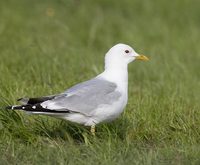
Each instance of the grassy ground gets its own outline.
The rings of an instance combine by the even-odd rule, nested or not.
[[[176,0],[172,1],[160,0],[133,0],[116,1],[112,0],[88,0],[84,1],[74,0],[41,1],[37,0],[0,0],[0,107],[10,104],[16,104],[16,99],[25,96],[36,96],[47,95],[59,92],[81,81],[87,80],[103,70],[103,60],[105,52],[114,44],[121,42],[131,44],[138,52],[148,55],[152,60],[148,62],[136,62],[129,65],[129,101],[125,111],[117,120],[109,124],[102,124],[97,127],[97,137],[91,137],[87,128],[78,125],[44,116],[30,116],[20,112],[0,111],[0,164],[160,164],[191,164],[195,165],[200,164],[200,66],[200,32],[200,13],[199,9],[200,1],[194,0]]]

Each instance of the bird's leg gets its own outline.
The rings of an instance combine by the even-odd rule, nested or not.
[[[93,136],[95,136],[95,125],[92,125],[90,131]]]

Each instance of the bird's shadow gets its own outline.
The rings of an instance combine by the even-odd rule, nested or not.
[[[40,136],[45,137],[52,139],[61,139],[65,141],[72,141],[76,143],[84,143],[87,141],[87,137],[91,136],[90,134],[89,127],[84,127],[78,124],[73,123],[64,121],[60,121],[55,125],[53,127],[49,128],[49,125],[45,124],[43,120],[39,120],[41,121],[37,122],[37,128],[35,133]]]
[[[54,127],[49,127],[49,124],[43,120],[39,120],[41,121],[37,122],[37,126],[39,131],[35,132],[40,136],[45,137],[52,139],[61,139],[65,141],[72,141],[79,144],[82,143],[89,143],[93,141],[94,137],[100,138],[102,137],[107,138],[111,137],[109,136],[117,137],[121,139],[124,139],[124,131],[121,126],[128,123],[126,123],[122,120],[118,120],[112,123],[100,124],[96,129],[96,136],[93,136],[90,131],[90,127],[86,127],[78,124],[64,121],[59,121],[58,124],[54,125]]]

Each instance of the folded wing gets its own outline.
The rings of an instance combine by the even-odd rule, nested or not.
[[[114,83],[107,81],[103,79],[96,78],[79,84],[74,86],[63,93],[59,96],[47,101],[43,102],[41,105],[43,108],[52,110],[57,111],[63,111],[63,110],[76,112],[88,115],[92,112],[91,111],[97,108],[102,105],[111,104],[119,99],[121,95],[116,89],[117,89],[117,85]]]

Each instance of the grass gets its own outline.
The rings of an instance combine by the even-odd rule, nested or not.
[[[200,25],[200,2],[196,0],[176,0],[172,2],[161,0],[135,0],[113,1],[99,0],[95,1],[89,0],[84,1],[74,0],[41,1],[37,0],[21,1],[8,0],[0,2],[0,75],[0,108],[9,104],[16,104],[16,99],[25,96],[35,96],[48,95],[60,92],[77,83],[91,78],[103,70],[103,60],[105,52],[113,45],[120,42],[127,43],[135,48],[137,52],[145,54],[152,59],[148,62],[135,62],[129,65],[129,101],[125,111],[116,121],[106,124],[102,124],[97,127],[97,136],[92,138],[87,127],[44,116],[30,116],[21,112],[0,111],[0,164],[146,164],[172,164],[177,165],[200,164],[200,73],[200,35],[199,31]]]

